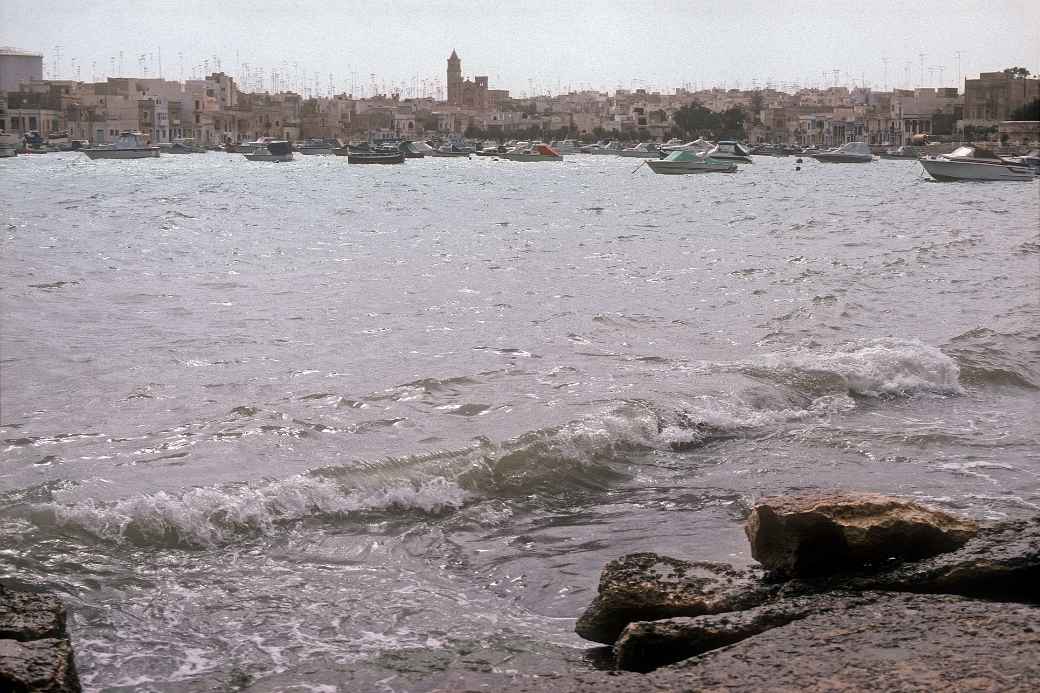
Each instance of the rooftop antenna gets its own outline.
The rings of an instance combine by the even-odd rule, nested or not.
[[[924,78],[925,64],[925,59],[928,54],[921,52],[923,53],[919,53],[920,65],[920,79],[919,86],[924,86],[925,76]]]
[[[162,60],[161,53],[161,46],[157,48],[158,60],[158,75],[161,80],[163,77]]]
[[[962,74],[961,67],[962,51],[956,51],[955,54],[956,58],[957,70],[957,88],[960,90],[962,87]]]
[[[883,90],[886,91],[888,90],[888,67],[889,57],[883,57],[882,60],[884,67],[884,75]]]

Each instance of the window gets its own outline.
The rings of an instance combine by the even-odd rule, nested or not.
[[[37,121],[36,117],[30,116],[29,119],[29,130],[37,130]]]

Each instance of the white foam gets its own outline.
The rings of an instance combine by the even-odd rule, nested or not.
[[[903,395],[919,392],[928,392],[944,394],[958,394],[962,392],[959,382],[960,371],[956,362],[937,348],[915,339],[885,338],[857,340],[841,345],[830,351],[815,349],[803,349],[765,357],[766,365],[781,368],[831,372],[846,380],[850,392],[864,396]],[[749,365],[762,366],[761,361]]]
[[[419,481],[401,481],[374,488],[345,490],[332,481],[308,475],[298,475],[286,479],[254,486],[194,488],[179,495],[161,492],[128,498],[112,503],[97,503],[91,500],[71,504],[47,503],[41,508],[51,512],[59,525],[75,527],[105,539],[116,540],[130,539],[147,543],[172,541],[200,546],[219,545],[242,533],[268,533],[278,523],[322,515],[345,515],[356,512],[392,509],[415,509],[427,512],[436,512],[461,507],[468,494],[456,484],[440,477]]]

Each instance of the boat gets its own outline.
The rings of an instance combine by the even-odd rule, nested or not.
[[[655,143],[644,142],[640,143],[633,147],[625,148],[620,152],[620,156],[624,157],[647,158],[661,158],[662,152]]]
[[[254,148],[252,152],[244,154],[245,158],[251,161],[272,162],[285,162],[293,160],[293,153],[291,144],[287,141],[281,140],[270,140],[261,147]]]
[[[482,157],[500,156],[510,151],[510,149],[503,145],[499,145],[492,142],[485,142],[481,148],[475,154]]]
[[[160,156],[160,150],[158,146],[154,146],[149,144],[145,135],[140,132],[124,131],[118,135],[116,141],[110,145],[104,146],[87,147],[80,150],[92,160],[97,159],[125,159],[156,158]]]
[[[950,154],[920,159],[921,166],[936,180],[947,181],[973,180],[978,181],[1028,181],[1037,179],[1037,173],[1030,167],[1011,164],[1001,159],[991,152],[980,147],[962,146]]]
[[[917,160],[921,158],[916,149],[908,145],[904,145],[899,147],[885,150],[879,154],[880,159],[907,160]]]
[[[402,164],[405,160],[405,156],[403,152],[399,151],[395,152],[377,151],[358,151],[351,151],[347,153],[348,163],[353,164]]]
[[[409,141],[403,141],[398,146],[399,151],[403,154],[405,158],[423,158],[426,156],[426,152],[421,149],[415,142]]]
[[[194,138],[181,138],[176,139],[169,143],[161,143],[158,145],[162,153],[167,154],[186,154],[205,153],[205,149],[195,144]]]
[[[619,154],[622,149],[621,143],[613,141],[607,141],[581,147],[581,153],[597,155],[610,155],[615,156]]]
[[[0,129],[0,158],[16,157],[19,145],[20,139],[16,133],[8,133]]]
[[[849,142],[834,149],[818,153],[807,154],[818,161],[828,163],[869,163],[873,161],[873,156],[868,145],[863,142]]]
[[[1004,162],[1018,166],[1025,166],[1033,168],[1035,171],[1040,172],[1040,150],[1034,149],[1023,155],[1011,157],[1001,157]]]
[[[513,161],[527,162],[536,161],[563,161],[564,157],[549,145],[542,143],[538,143],[527,149],[521,150],[512,150],[505,153],[501,154],[501,158]]]
[[[666,153],[677,151],[690,151],[696,153],[705,153],[715,148],[713,143],[698,137],[699,139],[683,143],[676,143],[673,139],[661,147],[662,151]]]
[[[265,147],[268,142],[276,141],[271,137],[261,137],[251,142],[244,142],[240,143],[231,150],[228,150],[226,146],[224,151],[231,151],[234,153],[250,154],[259,149]]]
[[[332,155],[333,149],[341,147],[341,143],[337,140],[333,139],[312,138],[302,141],[295,149],[304,155]]]
[[[753,163],[750,150],[745,146],[738,142],[733,140],[720,140],[716,148],[711,154],[712,158],[732,161],[738,163]]]
[[[713,150],[701,153],[690,150],[674,150],[663,159],[655,160],[648,160],[644,162],[657,174],[686,174],[719,172],[730,173],[738,170],[737,164],[732,161],[713,159]]]
[[[466,148],[457,145],[445,144],[433,151],[430,155],[434,157],[469,157],[473,152]]]
[[[581,145],[577,140],[571,139],[566,139],[559,141],[553,141],[550,145],[554,150],[563,155],[581,153]]]

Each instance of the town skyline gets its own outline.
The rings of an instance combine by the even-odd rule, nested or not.
[[[379,32],[379,18],[363,12],[371,3],[348,3],[337,10],[320,2],[312,8],[318,35],[304,47],[295,42],[267,41],[275,24],[288,34],[301,23],[286,3],[271,3],[259,20],[238,0],[230,0],[224,7],[192,13],[193,3],[148,2],[148,32],[122,31],[124,0],[86,9],[72,3],[8,1],[0,11],[0,44],[43,54],[45,78],[100,82],[109,77],[158,77],[185,82],[219,70],[233,76],[244,91],[293,91],[310,97],[346,93],[361,97],[398,92],[404,98],[446,98],[444,63],[452,49],[463,59],[463,76],[488,75],[492,88],[509,90],[513,97],[638,88],[662,92],[716,88],[796,90],[837,86],[874,88],[958,87],[972,75],[1018,64],[1039,71],[1040,11],[1028,3],[1008,2],[980,6],[976,3],[923,3],[913,11],[900,10],[900,22],[886,22],[889,38],[877,37],[877,22],[866,23],[873,47],[867,53],[861,36],[842,41],[840,34],[856,32],[855,16],[843,12],[832,18],[805,17],[796,31],[788,17],[774,18],[774,27],[757,13],[765,4],[746,1],[724,9],[676,7],[641,15],[626,8],[604,7],[580,20],[562,17],[554,26],[538,19],[547,16],[548,3],[538,3],[526,13],[496,7],[480,15],[489,28],[499,24],[530,29],[498,36],[450,29],[472,24],[445,20],[462,4],[454,1],[419,5],[406,2],[379,15],[392,22],[396,12],[411,19],[409,25]],[[675,22],[658,21],[668,19],[698,22],[689,36],[698,49],[681,48],[668,60],[654,47],[676,34]],[[325,36],[336,31],[335,17],[353,27],[333,49]],[[565,20],[574,30],[573,42],[562,47],[554,40]],[[79,17],[74,31],[50,20],[65,12]],[[725,36],[768,39],[736,41],[737,47],[719,42]],[[973,41],[955,40],[968,24]],[[186,45],[183,33],[194,32],[197,39]],[[365,36],[374,32],[382,39],[377,46]],[[899,4],[882,2],[874,7],[880,11]],[[211,24],[223,27],[215,41]],[[143,16],[137,3],[133,17]],[[88,31],[94,25],[107,31]],[[931,13],[940,5],[945,13]]]

